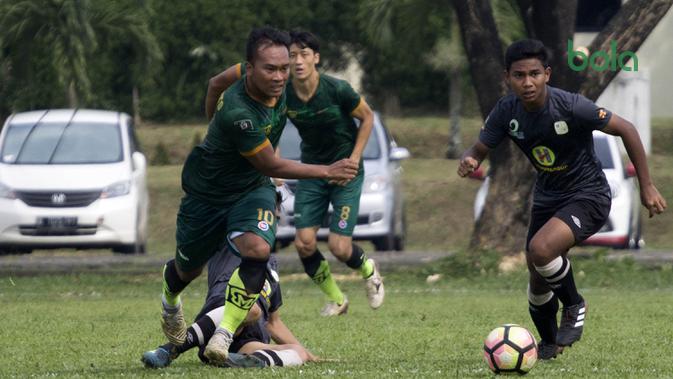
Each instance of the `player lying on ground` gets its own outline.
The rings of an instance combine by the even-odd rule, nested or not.
[[[642,203],[649,211],[651,217],[664,211],[667,205],[650,178],[645,153],[637,131],[632,124],[576,93],[570,93],[547,85],[551,74],[547,48],[538,40],[521,40],[509,46],[505,55],[505,80],[513,92],[500,99],[486,120],[477,142],[464,153],[457,172],[462,178],[474,171],[486,157],[505,137],[509,137],[523,152],[538,172],[526,248],[526,257],[530,275],[528,293],[530,314],[540,335],[539,354],[540,359],[552,359],[564,346],[570,346],[581,338],[587,310],[586,301],[577,291],[570,262],[567,257],[569,249],[599,231],[608,218],[611,205],[611,191],[593,148],[592,130],[599,130],[622,138],[627,152],[637,171]],[[558,300],[564,305],[559,327],[557,323]]]
[[[267,266],[266,282],[260,296],[235,334],[232,343],[229,347],[229,355],[226,361],[212,363],[229,367],[249,367],[294,366],[310,361],[316,361],[317,357],[306,350],[280,318],[279,309],[282,304],[282,295],[277,273],[277,260],[272,253]],[[211,363],[203,353],[208,341],[221,321],[223,313],[224,293],[232,273],[240,263],[240,258],[223,250],[211,258],[208,264],[209,279],[209,289],[204,306],[194,322],[187,330],[187,338],[183,344],[175,345],[169,342],[143,354],[141,360],[146,367],[155,368],[166,367],[183,353],[195,347],[199,347],[199,358],[205,363]]]
[[[373,259],[367,258],[362,248],[353,242],[352,235],[357,222],[360,198],[365,174],[362,155],[373,126],[373,113],[366,101],[345,81],[318,72],[317,67],[320,61],[319,42],[315,36],[305,31],[291,31],[290,64],[292,79],[286,87],[288,116],[297,128],[301,138],[301,162],[315,164],[329,164],[346,158],[359,165],[358,175],[351,181],[330,182],[324,179],[303,179],[298,181],[295,193],[294,216],[296,230],[295,245],[306,273],[329,299],[320,313],[324,316],[333,316],[347,313],[349,303],[331,274],[329,265],[317,246],[317,233],[331,203],[333,209],[328,244],[331,253],[350,268],[359,271],[365,281],[365,287],[370,307],[374,309],[381,307],[385,295],[383,281]],[[210,117],[218,96],[246,71],[241,65],[235,65],[212,78],[209,83],[206,109]],[[360,126],[355,125],[354,118],[360,120]]]

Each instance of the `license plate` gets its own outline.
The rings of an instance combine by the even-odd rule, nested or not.
[[[37,228],[58,229],[64,229],[73,228],[77,226],[77,217],[37,217]]]

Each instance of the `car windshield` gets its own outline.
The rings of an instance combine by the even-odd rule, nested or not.
[[[611,153],[609,145],[607,138],[594,138],[594,148],[596,155],[601,163],[602,169],[614,169],[614,164]]]
[[[0,154],[3,163],[18,164],[81,164],[118,162],[122,160],[122,149],[120,132],[117,124],[105,123],[87,123],[83,122],[67,123],[49,122],[51,123],[27,124],[10,124]]]
[[[279,142],[280,153],[282,157],[286,159],[299,160],[301,156],[301,152],[300,147],[301,139],[295,126],[290,122],[288,122],[285,127]],[[379,142],[375,130],[372,130],[369,140],[363,152],[363,159],[378,159],[380,156],[380,151]]]

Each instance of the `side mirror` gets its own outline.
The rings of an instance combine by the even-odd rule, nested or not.
[[[134,172],[140,169],[145,170],[146,168],[147,163],[146,158],[143,154],[137,151],[132,154],[132,167]]]
[[[636,175],[636,170],[634,165],[632,165],[634,164],[630,162],[626,165],[625,170],[625,176],[628,178],[635,177]]]
[[[397,161],[406,159],[410,158],[410,153],[407,148],[401,147],[394,147],[390,150],[389,159],[393,161]]]

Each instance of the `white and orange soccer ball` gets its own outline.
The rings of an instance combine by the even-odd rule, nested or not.
[[[494,329],[489,333],[484,342],[484,358],[490,369],[497,374],[504,373],[511,373],[526,374],[531,370],[537,361],[537,344],[532,334],[525,328],[515,324],[505,324]]]

